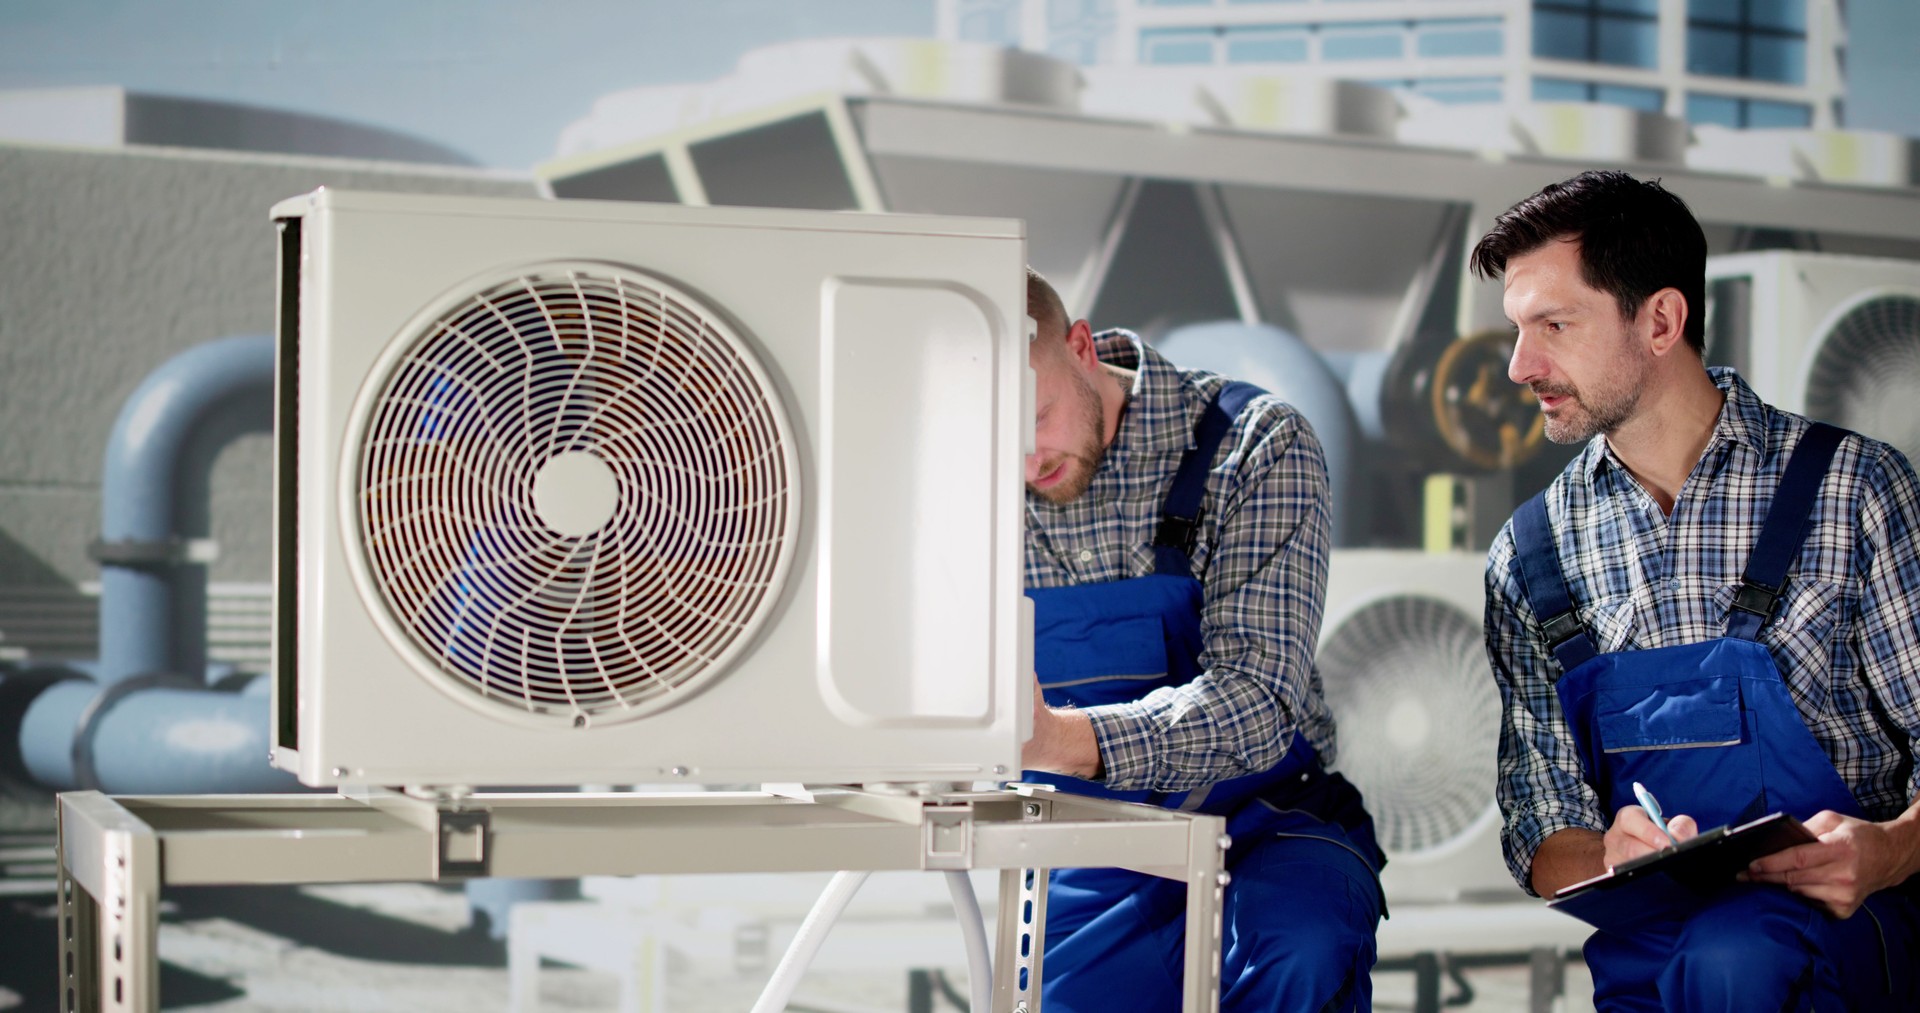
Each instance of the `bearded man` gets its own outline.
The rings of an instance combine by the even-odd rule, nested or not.
[[[1477,272],[1504,280],[1504,310],[1517,329],[1509,376],[1537,394],[1550,439],[1587,445],[1548,489],[1522,507],[1492,544],[1487,571],[1486,643],[1503,702],[1498,785],[1506,860],[1519,885],[1544,897],[1707,828],[1787,812],[1819,838],[1754,861],[1739,881],[1707,899],[1594,933],[1584,948],[1600,1010],[1920,1009],[1920,913],[1911,884],[1920,856],[1920,487],[1907,460],[1888,445],[1766,405],[1733,370],[1703,365],[1705,236],[1684,202],[1658,184],[1614,172],[1589,172],[1545,188],[1501,215],[1472,253]],[[1640,786],[1658,797],[1652,813],[1635,802]]]
[[[1023,758],[1029,777],[1070,791],[1225,816],[1232,840],[1223,913],[1222,1010],[1369,1010],[1377,924],[1384,907],[1377,876],[1384,860],[1357,790],[1330,769],[1336,733],[1314,664],[1329,560],[1328,480],[1321,447],[1303,416],[1268,393],[1206,372],[1179,370],[1134,335],[1070,319],[1050,284],[1030,271],[1027,308],[1038,329],[1029,357],[1037,380],[1036,451],[1027,457],[1026,586],[1035,606],[1036,715]],[[1048,892],[1043,1006],[1051,1011],[1178,1010],[1185,885],[1120,869],[1054,871]]]

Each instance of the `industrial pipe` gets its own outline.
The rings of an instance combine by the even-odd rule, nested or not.
[[[1254,384],[1294,406],[1307,419],[1322,446],[1329,479],[1331,533],[1334,546],[1348,545],[1354,527],[1350,519],[1357,490],[1355,485],[1356,459],[1360,446],[1359,427],[1345,385],[1321,355],[1300,338],[1275,325],[1223,321],[1179,327],[1153,342],[1156,349],[1181,368],[1205,370]]]
[[[32,779],[53,790],[96,789],[115,794],[302,791],[296,779],[268,764],[269,680],[258,678],[238,692],[211,689],[206,654],[206,612],[212,467],[220,452],[242,435],[271,431],[275,347],[270,337],[240,337],[211,342],[175,355],[147,377],[122,406],[108,443],[104,467],[102,536],[92,549],[102,568],[99,662],[70,664],[61,679],[38,679],[25,703],[0,716],[0,734],[19,742],[18,763]]]
[[[123,405],[108,442],[102,481],[103,530],[92,550],[101,567],[99,679],[105,683],[157,672],[202,674],[206,669],[208,563],[212,560],[210,533],[211,472],[218,454],[241,435],[272,432],[275,343],[270,336],[242,336],[202,344],[174,356],[149,375]]]

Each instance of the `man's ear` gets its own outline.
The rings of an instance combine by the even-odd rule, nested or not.
[[[1081,368],[1090,370],[1097,366],[1098,358],[1090,325],[1085,319],[1074,321],[1068,329],[1065,336],[1065,343],[1068,354]]]
[[[1663,356],[1678,348],[1688,347],[1684,336],[1690,308],[1684,296],[1677,288],[1667,287],[1652,294],[1642,306],[1641,315],[1648,327],[1649,348],[1654,355]]]

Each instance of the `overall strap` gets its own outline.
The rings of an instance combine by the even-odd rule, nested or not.
[[[1550,650],[1565,674],[1598,655],[1593,640],[1578,618],[1567,590],[1550,525],[1544,491],[1531,498],[1514,514],[1512,532],[1524,590],[1544,633]]]
[[[1156,574],[1192,577],[1190,561],[1204,511],[1203,503],[1207,474],[1218,449],[1238,415],[1250,401],[1266,392],[1257,386],[1239,381],[1229,381],[1222,386],[1204,412],[1195,430],[1195,444],[1182,458],[1162,507],[1161,516],[1153,544]]]
[[[1817,494],[1837,448],[1849,431],[1817,421],[1806,431],[1789,458],[1730,608],[1725,629],[1725,636],[1753,640],[1778,606],[1791,562],[1799,555]]]

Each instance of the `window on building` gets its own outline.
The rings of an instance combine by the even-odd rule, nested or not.
[[[1805,83],[1807,53],[1806,0],[1688,0],[1687,45],[1687,70],[1694,74],[1798,84]]]
[[[1020,41],[1020,0],[962,0],[957,9],[958,31],[960,40],[1010,45],[1017,45]]]
[[[1415,22],[1414,29],[1417,56],[1430,58],[1467,57],[1496,57],[1502,54],[1504,37],[1501,19],[1496,18],[1474,18],[1470,19],[1438,19]]]
[[[1330,61],[1399,59],[1404,55],[1406,33],[1404,23],[1368,22],[1332,23],[1321,26],[1321,58]]]
[[[1146,64],[1173,65],[1214,63],[1216,32],[1207,28],[1160,28],[1144,30],[1141,34],[1140,62]]]
[[[1657,28],[1658,0],[1534,0],[1534,55],[1545,58],[1650,68],[1657,65]]]
[[[1812,124],[1812,108],[1805,104],[1746,98],[1706,93],[1689,93],[1686,102],[1687,119],[1696,124],[1709,124],[1737,128],[1805,128]]]
[[[1540,101],[1589,102],[1615,105],[1650,112],[1661,112],[1664,102],[1664,94],[1660,89],[1566,79],[1540,77],[1533,80],[1533,100]]]
[[[1224,34],[1227,61],[1231,63],[1294,63],[1306,61],[1309,56],[1310,32],[1306,26],[1248,26],[1227,28]]]

